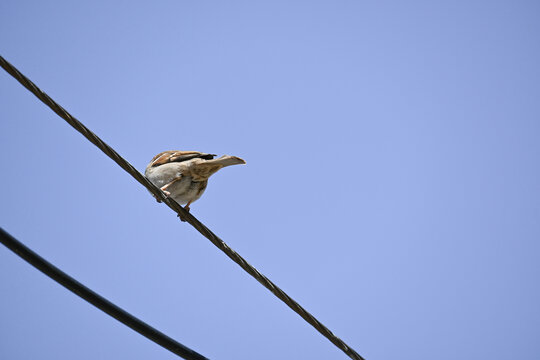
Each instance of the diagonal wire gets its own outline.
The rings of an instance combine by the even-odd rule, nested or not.
[[[0,227],[0,242],[19,256],[46,275],[77,295],[124,324],[154,342],[185,359],[190,360],[208,360],[207,358],[190,349],[164,334],[130,314],[93,291],[77,281],[41,257],[16,239]]]
[[[0,55],[0,66],[25,87],[86,138],[95,145],[159,199],[184,219],[236,263],[294,311],[352,359],[357,360],[364,360],[358,353],[337,336],[293,299],[231,248],[221,239],[191,214],[173,200],[165,195],[159,188],[154,185],[119,154],[51,98]]]

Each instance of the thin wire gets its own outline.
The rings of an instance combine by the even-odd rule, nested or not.
[[[294,311],[352,359],[357,360],[364,360],[358,353],[333,333],[324,325],[276,285],[232,249],[222,240],[190,213],[172,199],[168,197],[114,150],[52,99],[0,55],[0,64],[6,71],[50,108],[108,156],[159,199],[184,219],[236,263]]]
[[[77,295],[111,316],[147,338],[181,357],[190,360],[208,360],[207,358],[190,349],[145,323],[109,301],[85,286],[44,259],[9,234],[2,228],[0,228],[0,242],[19,256],[46,275]]]

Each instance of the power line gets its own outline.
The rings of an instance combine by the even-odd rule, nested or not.
[[[171,198],[166,197],[160,189],[154,185],[113,149],[52,99],[0,55],[0,65],[12,76],[75,129],[95,145],[159,199],[184,219],[243,269],[269,290],[336,346],[348,355],[353,360],[364,360],[358,353],[338,337],[299,304],[231,248],[221,239],[191,214],[178,204]]]
[[[44,259],[9,234],[2,228],[0,228],[0,242],[40,271],[66,288],[93,305],[147,338],[186,360],[208,360],[207,358],[190,349],[145,323],[109,301],[85,286]]]

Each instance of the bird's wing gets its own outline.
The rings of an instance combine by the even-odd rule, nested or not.
[[[168,163],[175,162],[180,162],[196,158],[200,158],[202,159],[209,160],[213,159],[216,155],[210,154],[194,151],[176,151],[165,151],[156,155],[150,163],[149,167],[154,167]]]

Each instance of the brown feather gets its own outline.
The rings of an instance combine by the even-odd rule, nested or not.
[[[225,155],[217,159],[210,160],[204,161],[202,160],[199,162],[192,165],[189,170],[189,174],[193,179],[195,181],[203,181],[208,179],[212,175],[222,168],[228,166],[240,164],[245,164],[245,161],[242,159],[237,157]]]
[[[152,160],[150,166],[153,167],[173,162],[179,162],[189,160],[194,158],[211,159],[216,155],[210,154],[194,151],[176,151],[165,151],[156,155]]]

